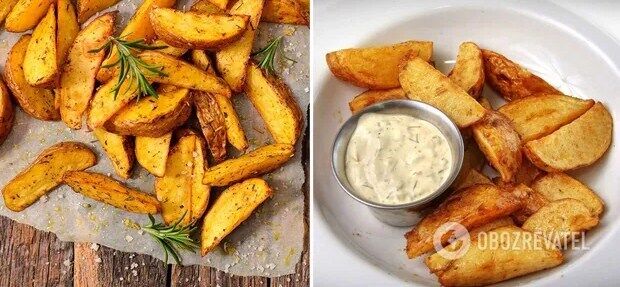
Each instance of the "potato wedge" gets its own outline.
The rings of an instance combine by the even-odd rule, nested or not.
[[[467,127],[482,119],[486,111],[478,102],[452,81],[421,58],[415,57],[405,61],[399,76],[400,83],[409,98],[427,103],[439,109],[445,113],[461,128]]]
[[[201,69],[206,71],[212,74],[216,74],[212,61],[207,53],[203,50],[191,50],[190,56],[193,64]]]
[[[144,97],[136,102],[132,102],[121,110],[109,120],[105,124],[106,129],[112,132],[122,135],[129,135],[151,137],[159,137],[171,132],[176,128],[185,123],[191,114],[192,109],[191,102],[191,96],[188,89],[163,85],[158,90],[158,98],[150,97]]]
[[[490,87],[503,97],[506,101],[510,101],[539,94],[563,94],[557,90],[542,79],[502,55],[492,51],[483,49],[482,51],[484,62],[485,78]]]
[[[530,186],[533,181],[543,172],[532,164],[528,159],[524,157],[520,166],[514,176],[514,181],[516,184],[521,183]]]
[[[55,100],[54,93],[50,90],[33,87],[28,84],[24,76],[23,67],[23,62],[27,46],[31,38],[31,35],[23,35],[14,45],[11,50],[6,61],[3,76],[8,86],[20,107],[29,115],[37,119],[47,121],[56,120],[60,119],[60,115],[54,104]]]
[[[483,174],[479,171],[475,169],[469,169],[465,176],[458,184],[454,185],[454,190],[459,190],[468,188],[475,185],[482,184],[493,184],[491,180],[485,175]]]
[[[305,14],[304,8],[300,2],[296,0],[265,0],[265,6],[263,14],[261,20],[265,22],[299,25],[309,25],[308,19]]]
[[[583,100],[568,96],[555,94],[551,95],[543,95],[531,96],[509,102],[498,109],[499,112],[503,114],[511,120],[515,129],[519,134],[524,142],[537,139],[547,135],[555,131],[561,127],[571,122],[583,114],[595,104],[594,100]]]
[[[352,113],[354,114],[363,109],[374,104],[385,101],[401,99],[408,99],[404,91],[400,88],[393,88],[395,89],[379,90],[369,90],[357,95],[354,99],[349,102],[349,106]]]
[[[165,46],[165,48],[157,50],[158,52],[176,57],[180,57],[184,55],[188,50],[189,49],[175,47],[171,45],[160,39],[158,39],[154,41],[153,46]]]
[[[70,0],[57,0],[57,21],[62,24],[57,26],[57,56],[58,66],[62,67],[65,62],[68,52],[80,30],[74,6],[73,5]]]
[[[276,143],[283,143],[294,145],[302,132],[303,121],[301,111],[296,101],[293,97],[288,87],[284,82],[272,75],[266,74],[255,64],[251,63],[248,73],[248,83],[246,86],[246,94],[263,119],[267,128],[270,132]]]
[[[196,115],[199,121],[203,135],[207,141],[209,149],[215,162],[220,162],[226,158],[226,150],[227,136],[224,115],[220,109],[218,104],[213,96],[208,93],[193,90],[191,98],[196,109]]]
[[[63,177],[63,182],[70,186],[74,191],[92,199],[99,201],[130,212],[145,214],[157,214],[161,209],[159,201],[153,196],[149,194],[126,186],[122,183],[110,177],[97,173],[82,171],[67,171]]]
[[[503,281],[560,265],[563,261],[562,252],[550,242],[541,238],[537,238],[535,234],[513,226],[506,226],[491,230],[485,238],[499,238],[498,245],[478,243],[479,240],[486,240],[481,237],[473,239],[469,248],[462,257],[453,260],[447,259],[438,253],[429,256],[425,261],[431,272],[436,275],[443,286],[483,286]],[[448,248],[455,250],[459,249],[457,241]],[[515,246],[520,248],[509,248]]]
[[[203,183],[213,186],[224,186],[255,176],[269,172],[278,168],[288,161],[293,156],[294,150],[294,146],[287,144],[274,144],[261,147],[245,154],[237,158],[226,160],[206,170],[205,175],[203,179]]]
[[[523,184],[520,184],[512,188],[517,188],[528,194],[527,195],[524,200],[523,208],[513,213],[512,217],[518,224],[522,225],[529,217],[535,213],[541,208],[549,203],[549,201],[546,197],[534,190]],[[501,183],[500,186],[506,183]]]
[[[479,172],[481,171],[485,163],[485,158],[478,146],[473,139],[465,139],[464,144],[465,144],[464,149],[463,161],[459,173],[451,186],[454,189],[459,189],[459,186],[463,185],[463,184],[469,176],[470,170],[475,170]]]
[[[164,176],[166,167],[167,158],[168,158],[172,133],[169,133],[163,136],[155,138],[149,137],[141,137],[139,136],[135,138],[135,154],[137,162],[144,168],[152,174],[158,177]]]
[[[150,11],[150,19],[153,29],[159,38],[175,47],[191,49],[206,49],[217,48],[233,42],[240,38],[245,30],[249,20],[247,16],[235,15],[209,14],[205,14],[189,11],[185,12],[168,8],[156,8]]]
[[[453,194],[444,201],[433,211],[427,215],[410,231],[405,236],[407,240],[406,252],[409,258],[414,258],[431,251],[433,248],[433,237],[436,230],[445,223],[450,222],[457,222],[470,229],[483,225],[499,218],[504,217],[521,208],[523,204],[523,200],[526,195],[519,190],[503,190],[491,184],[476,185]],[[446,234],[442,238],[443,243],[446,243],[451,234]],[[454,236],[460,236],[458,233]]]
[[[494,111],[489,111],[482,121],[478,122],[472,127],[474,138],[480,149],[486,157],[489,162],[500,174],[503,181],[508,182],[512,182],[522,162],[521,145],[521,141],[518,134],[514,129],[511,122],[506,117],[499,113]]]
[[[93,53],[88,51],[101,47],[114,32],[115,22],[118,12],[110,12],[102,15],[94,20],[77,35],[67,57],[67,62],[64,66],[60,78],[59,90],[60,102],[60,111],[61,117],[64,123],[71,128],[76,129],[80,129],[82,125],[82,116],[87,109],[95,86],[95,76],[105,55],[104,51]]]
[[[102,11],[114,5],[121,0],[77,0],[77,12],[79,23],[83,23],[87,21],[90,17],[94,15],[98,12]]]
[[[244,221],[249,218],[253,211],[263,202],[272,196],[273,191],[264,180],[257,178],[252,178],[231,186],[224,191],[217,199],[205,217],[202,227],[201,234],[201,252],[203,256],[215,248],[221,241],[225,237],[229,234]]]
[[[550,201],[554,201],[566,198],[572,198],[578,200],[588,207],[592,214],[599,217],[605,208],[603,202],[599,196],[584,184],[564,173],[549,173],[536,179],[532,185],[532,189],[539,193]]]
[[[241,0],[236,2],[229,11],[230,14],[237,15],[244,15],[250,17],[250,23],[240,39],[216,52],[215,56],[217,67],[223,78],[230,86],[233,91],[238,92],[243,91],[246,81],[248,66],[257,27],[260,20],[264,1],[258,0]]]
[[[93,132],[95,136],[100,143],[110,160],[118,176],[124,179],[130,179],[135,157],[133,140],[129,137],[111,133],[103,129],[97,128]]]
[[[0,24],[2,24],[6,18],[18,1],[19,0],[5,0],[1,2],[0,3]]]
[[[468,93],[468,94],[477,99],[479,98],[483,90],[485,77],[482,52],[476,44],[472,42],[465,42],[460,45],[455,65],[449,74],[449,78],[456,84]]]
[[[9,92],[3,81],[0,78],[0,145],[4,142],[10,133],[12,129],[14,120],[14,109]]]
[[[57,56],[56,37],[57,29],[56,22],[55,5],[50,5],[46,15],[36,27],[33,32],[31,41],[29,41],[24,58],[23,65],[24,76],[27,82],[32,86],[46,88],[53,87],[59,73]]]
[[[191,196],[191,222],[194,223],[201,219],[207,208],[209,203],[211,187],[202,183],[202,179],[204,178],[205,169],[208,168],[208,164],[205,158],[205,144],[202,138],[197,137],[195,144],[195,149],[192,154],[193,158],[193,168],[191,180],[192,187]]]
[[[326,61],[331,71],[337,78],[357,86],[372,89],[388,89],[400,87],[399,76],[401,70],[399,65],[408,57],[418,56],[422,61],[431,61],[433,50],[433,43],[426,41],[409,41],[388,46],[368,48],[347,49],[331,52],[326,55]]]
[[[21,172],[9,182],[2,190],[5,204],[10,210],[18,212],[23,210],[35,202],[42,196],[61,184],[63,175],[68,171],[83,170],[95,165],[97,161],[95,154],[84,144],[76,142],[63,142],[52,146],[42,151],[37,158],[28,168]]]
[[[191,5],[190,11],[198,12],[204,14],[227,14],[226,10],[225,12],[225,7],[220,9],[220,5],[214,4],[215,1],[211,0],[198,0]]]
[[[591,213],[587,206],[580,201],[572,198],[566,198],[553,201],[542,207],[522,224],[523,229],[539,234],[559,246],[565,246],[564,244],[571,241],[575,236],[579,237],[581,233],[591,229],[599,224],[599,218]]]
[[[90,129],[93,129],[101,127],[111,118],[138,95],[134,92],[138,88],[135,81],[124,81],[122,85],[120,86],[118,95],[115,95],[113,90],[118,81],[118,76],[98,88],[91,100],[87,116],[87,124]]]
[[[475,239],[479,236],[485,236],[480,234],[484,233],[487,233],[495,229],[502,227],[514,227],[515,225],[513,220],[510,216],[506,216],[495,220],[478,227],[471,230],[468,230],[470,237],[471,240]],[[449,246],[445,248],[450,248],[450,246]]]
[[[35,27],[46,14],[49,10],[49,6],[54,4],[57,0],[19,0],[13,7],[9,14],[6,16],[5,27],[6,31],[16,33],[24,32]]]
[[[600,103],[596,103],[592,108],[575,120],[552,133],[539,139],[527,142],[524,146],[524,152],[531,162],[539,168],[549,172],[570,170],[590,165],[602,157],[609,147],[611,142],[612,134],[612,120],[611,116],[605,107]]]

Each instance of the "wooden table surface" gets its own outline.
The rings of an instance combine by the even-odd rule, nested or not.
[[[89,243],[76,243],[60,241],[54,234],[37,230],[32,227],[17,223],[5,217],[0,216],[0,286],[14,287],[38,286],[145,286],[149,287],[170,286],[249,286],[274,287],[309,286],[309,273],[308,230],[306,234],[302,259],[297,265],[295,274],[274,278],[233,276],[209,267],[165,265],[160,261],[147,255],[121,252],[102,246],[96,251],[91,248]],[[309,153],[308,128],[303,141],[302,155],[306,179],[303,189],[306,197],[305,224],[308,228],[308,163]],[[102,262],[96,263],[98,257]]]

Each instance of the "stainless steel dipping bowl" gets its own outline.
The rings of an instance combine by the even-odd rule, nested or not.
[[[464,152],[464,145],[462,136],[457,126],[442,112],[433,106],[413,100],[392,100],[372,105],[352,116],[343,124],[334,141],[332,153],[332,166],[333,172],[343,190],[350,196],[370,208],[376,218],[385,223],[394,226],[410,226],[416,224],[421,218],[421,210],[428,206],[431,201],[441,195],[452,183],[456,178],[461,168]],[[409,115],[427,121],[436,126],[447,139],[452,153],[453,162],[450,173],[446,181],[435,191],[427,196],[408,203],[396,205],[388,205],[370,201],[358,195],[349,182],[345,172],[346,152],[349,141],[357,126],[359,118],[366,113],[396,114]]]

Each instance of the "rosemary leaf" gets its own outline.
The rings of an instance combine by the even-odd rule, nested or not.
[[[252,56],[257,56],[261,58],[258,65],[261,69],[265,70],[269,73],[276,73],[274,65],[275,65],[275,59],[278,51],[282,49],[280,47],[283,41],[283,36],[281,35],[269,41],[269,43],[263,48],[258,51],[253,53]],[[281,55],[284,59],[288,60],[294,63],[297,61],[287,57],[282,51]]]
[[[189,236],[197,227],[183,226],[179,224],[186,215],[186,212],[180,219],[173,224],[169,226],[162,223],[155,223],[155,220],[153,216],[149,214],[150,224],[142,227],[142,229],[153,237],[161,246],[164,252],[164,261],[167,265],[169,255],[171,255],[177,264],[181,264],[182,261],[180,256],[179,249],[194,252],[198,248],[198,244]]]

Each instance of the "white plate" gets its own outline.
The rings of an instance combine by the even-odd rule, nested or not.
[[[620,63],[620,45],[612,38],[575,14],[551,3],[491,1],[464,2],[460,1],[352,1],[316,2],[313,23],[313,94],[314,98],[313,115],[313,278],[315,286],[398,286],[407,281],[415,285],[438,285],[421,260],[408,260],[403,250],[405,243],[403,236],[407,229],[389,227],[377,221],[366,208],[347,196],[338,186],[330,168],[331,145],[340,126],[349,115],[348,101],[362,90],[337,80],[330,74],[324,59],[327,52],[344,48],[384,44],[415,39],[433,40],[435,45],[434,58],[439,68],[447,72],[452,64],[459,44],[464,41],[474,41],[482,47],[497,51],[523,65],[567,93],[583,98],[591,98],[602,102],[610,111],[617,124],[620,120],[619,70],[616,63]],[[530,283],[537,286],[558,285],[572,285],[609,286],[620,279],[620,273],[613,273],[616,259],[620,254],[617,243],[620,238],[618,218],[620,214],[620,152],[616,143],[620,141],[620,130],[615,128],[611,148],[603,158],[593,166],[571,173],[586,183],[604,199],[606,207],[600,226],[587,234],[586,243],[590,250],[568,252],[565,263],[557,268],[509,281],[502,285]],[[484,94],[496,104],[501,103],[487,86]]]

